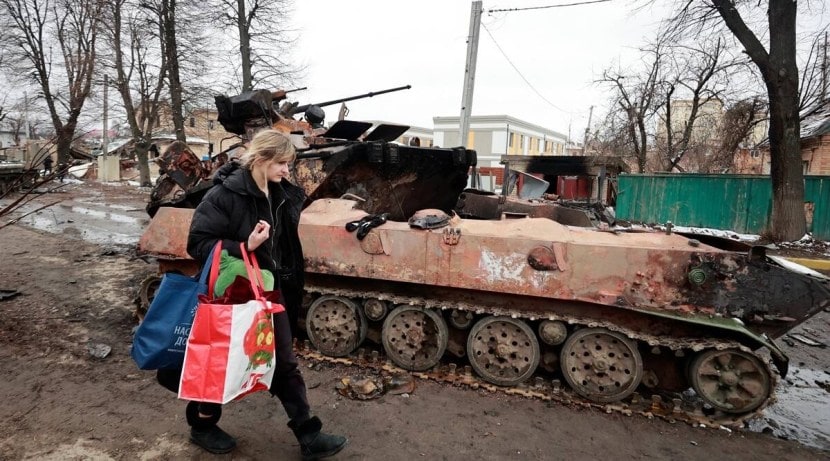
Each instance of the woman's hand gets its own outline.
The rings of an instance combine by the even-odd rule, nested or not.
[[[270,224],[263,220],[259,220],[251,233],[248,238],[247,244],[247,248],[249,251],[253,251],[269,238],[270,234]]]

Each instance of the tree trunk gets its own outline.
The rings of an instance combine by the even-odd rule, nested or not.
[[[145,142],[137,142],[135,145],[135,152],[139,168],[139,175],[140,185],[143,187],[151,187],[152,183],[150,178],[150,174],[148,156],[149,144]]]
[[[164,32],[165,52],[168,65],[168,77],[170,89],[172,116],[176,139],[186,143],[186,135],[184,129],[182,86],[181,86],[175,29],[176,25],[175,12],[176,4],[176,0],[162,0],[162,12]]]
[[[66,165],[70,164],[70,153],[76,125],[74,121],[72,122],[68,122],[62,126],[57,132],[56,139],[56,147],[58,155],[58,164],[62,163]]]
[[[637,124],[639,136],[639,141],[638,166],[640,170],[640,173],[645,173],[646,169],[647,156],[648,148],[647,135],[643,113],[637,112]]]
[[[237,0],[237,23],[239,35],[239,46],[241,59],[242,75],[242,92],[252,91],[251,58],[251,54],[249,28],[247,22],[245,4],[245,0]]]
[[[763,45],[747,26],[734,6],[734,2],[726,0],[712,0],[727,26],[741,43],[752,60],[758,66],[768,90],[770,106],[770,122],[769,133],[772,189],[773,196],[769,230],[770,237],[779,241],[790,241],[800,239],[806,232],[806,219],[804,211],[804,186],[800,147],[799,93],[799,79],[796,58],[796,24],[797,2],[790,0],[770,0],[768,10],[769,36],[769,53],[764,49]]]
[[[762,72],[770,96],[770,125],[769,132],[771,159],[771,176],[773,195],[770,234],[774,239],[790,241],[800,239],[806,232],[806,220],[804,210],[804,184],[800,144],[799,87],[795,45],[796,3],[790,0],[770,0],[769,17],[771,44],[767,72]]]
[[[775,239],[789,241],[800,239],[806,232],[806,220],[804,210],[804,184],[800,145],[800,131],[797,84],[786,84],[782,78],[778,85],[774,87],[768,84],[770,99],[770,123],[769,134],[771,158],[771,178],[773,195],[769,234]]]

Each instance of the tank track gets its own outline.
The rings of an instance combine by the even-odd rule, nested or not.
[[[463,302],[449,305],[445,302],[424,297],[399,296],[390,293],[331,288],[310,284],[305,286],[306,292],[311,294],[341,296],[353,299],[377,299],[395,304],[416,305],[438,310],[452,309],[481,314],[504,316],[532,321],[548,319],[561,321],[571,325],[605,328],[622,334],[633,340],[640,341],[652,347],[656,346],[678,352],[698,352],[705,349],[738,349],[758,357],[771,377],[771,395],[754,411],[737,415],[717,411],[712,414],[704,413],[702,400],[695,396],[692,400],[675,393],[667,393],[657,390],[649,396],[636,392],[623,401],[603,404],[588,400],[567,389],[559,379],[547,380],[540,376],[536,376],[517,386],[507,387],[493,385],[476,376],[469,364],[459,370],[455,363],[441,364],[426,372],[409,371],[398,367],[389,360],[382,357],[382,347],[367,353],[363,345],[348,357],[328,357],[316,351],[308,340],[298,345],[297,354],[308,360],[372,369],[379,373],[408,373],[417,378],[511,395],[516,395],[573,406],[598,409],[607,413],[619,413],[627,416],[638,415],[650,419],[659,418],[671,423],[685,422],[696,427],[712,427],[728,430],[744,428],[747,421],[760,415],[766,407],[775,402],[775,391],[780,376],[770,366],[770,360],[735,341],[708,338],[692,339],[674,338],[644,334],[624,328],[609,322],[550,313],[544,317],[529,314],[519,310],[499,308],[486,309]]]

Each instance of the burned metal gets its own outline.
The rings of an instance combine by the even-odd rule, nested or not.
[[[367,216],[353,200],[319,199],[310,204],[301,215],[301,238],[306,249],[308,290],[362,307],[382,302],[400,306],[382,318],[374,311],[371,320],[357,311],[352,318],[355,324],[367,322],[367,338],[377,338],[390,360],[404,369],[423,371],[440,364],[440,351],[468,359],[475,373],[490,384],[515,386],[536,373],[544,355],[546,372],[561,375],[575,392],[593,401],[605,403],[625,400],[643,384],[657,391],[678,391],[691,387],[709,405],[721,412],[740,414],[756,411],[772,398],[774,380],[763,356],[753,351],[765,350],[782,376],[787,373],[787,359],[772,340],[823,309],[830,300],[830,280],[796,273],[754,254],[728,251],[680,235],[655,232],[611,233],[566,226],[546,218],[518,218],[495,220],[454,219],[441,230],[412,228],[405,222],[390,221],[369,232],[381,248],[371,251],[351,239],[342,224]],[[332,323],[328,333],[356,346],[363,343],[355,329],[337,331]],[[460,312],[474,315],[469,323],[459,325]],[[661,352],[665,347],[674,358],[667,360]],[[722,350],[706,345],[723,341]],[[563,333],[551,325],[565,326]]]
[[[458,215],[465,218],[495,220],[501,219],[503,215],[539,218],[546,218],[568,226],[595,227],[599,220],[596,215],[585,207],[580,208],[572,206],[568,206],[549,200],[542,200],[530,201],[469,189],[460,194],[455,205],[455,210]]]
[[[599,409],[607,413],[615,413],[625,416],[638,415],[649,419],[658,418],[672,423],[683,422],[699,427],[740,429],[764,407],[760,407],[756,412],[737,415],[718,411],[706,411],[703,401],[677,398],[667,399],[655,394],[634,392],[624,401],[605,403],[597,402],[583,397],[564,387],[560,379],[545,379],[539,376],[533,379],[515,386],[500,386],[494,385],[477,377],[470,366],[459,367],[456,363],[449,363],[434,368],[426,372],[409,372],[408,376],[472,389],[536,399],[546,402],[556,402],[568,405]],[[361,348],[356,355],[345,358],[333,358],[319,353],[307,342],[298,344],[298,355],[309,361],[320,363],[327,362],[355,366],[362,370],[372,370],[383,374],[388,373],[392,376],[402,376],[405,371],[375,351],[371,355]],[[414,389],[415,385],[414,380],[410,386]],[[395,394],[390,388],[387,393]]]
[[[151,193],[150,200],[146,208],[149,215],[154,216],[160,207],[195,208],[207,190],[212,184],[210,179],[213,169],[221,165],[206,166],[183,141],[175,141],[168,146],[159,158],[158,162],[161,175]]]
[[[13,162],[0,162],[0,197],[4,196],[9,192],[20,187],[24,176],[25,169],[23,163]]]
[[[349,194],[362,198],[359,208],[370,214],[388,213],[389,219],[400,221],[408,220],[418,209],[433,208],[449,213],[455,205],[459,194],[466,185],[467,173],[470,167],[475,164],[475,152],[461,148],[446,149],[404,146],[383,142],[355,142],[342,146],[320,149],[319,154],[327,154],[324,158],[312,159],[299,162],[296,168],[296,181],[305,188],[311,202],[319,199],[339,197]]]
[[[430,209],[417,210],[409,219],[408,222],[411,227],[422,229],[434,229],[443,227],[449,224],[450,216],[442,210]]]
[[[391,373],[382,371],[378,374],[369,374],[365,373],[353,376],[348,376],[341,379],[335,386],[339,394],[354,400],[370,400],[378,398],[386,394],[394,395],[409,394],[414,393],[416,386],[413,376],[409,373],[403,372],[397,372]]]
[[[469,364],[462,375],[449,363],[451,380],[511,388],[538,379],[555,383],[549,392],[563,395],[562,381],[571,392],[594,403],[624,408],[644,404],[653,412],[665,410],[659,396],[692,389],[709,410],[702,418],[741,419],[762,410],[773,398],[777,375],[768,365],[771,359],[779,375],[786,375],[788,360],[773,340],[829,305],[830,280],[786,267],[756,248],[739,250],[732,243],[665,232],[602,232],[592,227],[596,217],[546,201],[522,201],[464,189],[469,171],[477,162],[474,151],[401,146],[387,141],[367,141],[366,124],[341,122],[324,131],[305,121],[281,118],[273,126],[302,128],[291,136],[300,153],[293,175],[309,196],[300,221],[300,234],[306,259],[306,298],[300,319],[312,345],[332,360],[363,362],[366,353],[360,349],[374,346],[373,357],[383,353],[395,366],[417,373],[441,374],[449,359]],[[183,254],[190,211],[164,218],[161,209],[155,219],[168,222],[148,229],[140,251],[177,258]],[[441,222],[444,227],[411,226],[409,221],[439,214],[435,210],[459,215]],[[376,226],[367,226],[360,240],[351,232],[380,216]],[[666,414],[677,415],[680,404],[671,403]],[[246,131],[262,121],[243,120]],[[637,392],[650,393],[652,401]]]
[[[627,172],[629,168],[619,157],[597,156],[564,156],[560,155],[545,156],[503,155],[500,162],[505,166],[505,177],[516,182],[505,184],[505,191],[510,192],[519,180],[513,173],[514,171],[539,177],[532,180],[534,187],[539,187],[538,181],[547,182],[547,193],[553,194],[566,201],[590,203],[614,206],[616,199],[616,179],[620,173]],[[571,190],[568,186],[574,184],[575,179],[577,186],[582,182],[587,190]],[[521,187],[517,187],[519,194],[521,194]]]

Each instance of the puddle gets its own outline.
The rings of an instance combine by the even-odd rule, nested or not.
[[[765,409],[761,417],[749,422],[749,429],[756,432],[768,432],[777,437],[798,441],[805,445],[825,450],[830,450],[830,373],[805,368],[792,368],[786,379],[780,382],[776,391],[777,402]]]
[[[146,221],[146,219],[117,214],[107,211],[98,210],[82,207],[72,206],[70,210],[71,212],[95,217],[118,222],[135,224],[141,221]]]
[[[37,212],[21,219],[19,223],[47,232],[65,235],[70,238],[81,239],[88,242],[103,245],[136,245],[149,222],[149,217],[145,215],[132,216],[125,213],[131,208],[121,205],[104,205],[99,208],[65,204],[60,204]],[[24,206],[18,212],[23,214],[34,208],[34,206]]]

